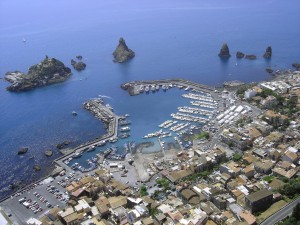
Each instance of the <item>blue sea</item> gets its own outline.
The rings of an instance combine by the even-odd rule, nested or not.
[[[119,116],[129,112],[132,123],[130,140],[138,141],[141,137],[158,129],[157,125],[170,117],[170,113],[175,112],[177,107],[187,103],[181,96],[181,91],[176,90],[132,97],[119,87],[122,83],[134,80],[146,80],[178,77],[214,86],[218,86],[229,80],[240,80],[246,82],[259,81],[269,79],[270,75],[265,72],[265,68],[282,69],[291,68],[291,63],[300,62],[300,29],[298,28],[300,19],[299,8],[300,4],[298,0],[283,1],[277,0],[254,1],[222,0],[166,0],[162,1],[128,0],[98,1],[60,0],[0,0],[0,78],[8,71],[20,70],[25,73],[31,65],[38,63],[47,55],[59,59],[71,68],[70,60],[77,55],[82,55],[87,66],[86,70],[79,72],[73,71],[72,77],[66,82],[21,93],[12,93],[5,90],[9,83],[0,79],[0,199],[12,193],[7,188],[9,184],[18,181],[29,183],[47,174],[53,166],[52,161],[61,155],[54,145],[67,140],[71,142],[70,147],[75,146],[97,137],[106,132],[103,125],[81,106],[85,100],[105,95],[105,102],[110,104]],[[117,45],[120,37],[124,37],[129,47],[135,51],[136,57],[127,63],[117,64],[112,62],[112,53]],[[218,56],[220,48],[224,42],[228,43],[232,56],[228,61],[222,61]],[[235,59],[236,51],[257,55],[258,59],[253,61]],[[261,57],[269,44],[273,49],[273,56],[271,60],[266,60]],[[29,147],[28,153],[18,157],[17,152],[22,147]],[[49,159],[43,154],[46,149],[52,149],[55,153]],[[32,167],[36,164],[42,165],[41,172],[34,172]],[[70,114],[73,110],[79,114],[76,118]]]

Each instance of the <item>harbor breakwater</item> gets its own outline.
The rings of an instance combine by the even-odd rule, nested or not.
[[[189,89],[200,90],[204,92],[211,92],[215,90],[217,88],[213,87],[210,87],[210,86],[194,82],[183,79],[177,78],[179,79],[164,79],[158,80],[138,81],[128,82],[121,85],[121,88],[127,91],[131,96],[138,95],[141,93],[145,92],[154,91],[160,88],[164,90],[166,90],[172,87],[177,87],[181,89]]]

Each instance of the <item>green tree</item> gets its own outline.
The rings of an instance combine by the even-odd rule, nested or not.
[[[165,191],[170,189],[170,182],[166,179],[163,178],[161,179],[156,180],[156,183],[161,186],[162,186]]]
[[[295,221],[300,221],[300,203],[299,203],[294,207],[293,211],[292,216],[293,217],[297,220]]]
[[[143,185],[142,187],[141,185],[140,194],[141,197],[149,195],[148,194],[147,189],[145,185]]]
[[[235,153],[233,156],[233,160],[236,161],[236,162],[241,160],[243,155],[240,153]]]

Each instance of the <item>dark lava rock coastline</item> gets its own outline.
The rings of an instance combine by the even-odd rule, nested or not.
[[[19,71],[11,72],[6,72],[4,79],[13,84],[7,88],[8,91],[19,92],[33,89],[34,88],[48,85],[65,81],[67,79],[71,76],[71,69],[67,67],[60,61],[54,58],[50,58],[46,55],[45,59],[38,64],[31,66],[28,71],[28,74],[25,74]]]
[[[119,39],[119,43],[117,47],[113,53],[114,58],[114,62],[122,63],[127,61],[135,56],[135,52],[128,48],[128,47],[125,42],[125,41],[122,37]]]
[[[219,57],[224,58],[229,58],[231,56],[230,53],[229,48],[227,44],[228,43],[224,43],[221,48],[220,51],[220,53],[218,55]]]

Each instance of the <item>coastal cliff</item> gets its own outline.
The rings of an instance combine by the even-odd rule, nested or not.
[[[71,69],[67,67],[60,61],[54,58],[49,58],[47,55],[44,60],[37,64],[30,67],[27,74],[25,74],[19,71],[11,72],[6,72],[4,79],[13,84],[7,88],[8,91],[19,92],[29,90],[37,87],[44,86],[64,81],[71,76]]]
[[[218,55],[219,57],[224,58],[229,58],[231,56],[230,53],[229,48],[227,44],[228,43],[224,43],[221,48],[220,51],[220,53]]]
[[[127,61],[135,56],[135,52],[128,48],[126,44],[124,39],[122,38],[120,38],[119,41],[119,43],[117,47],[113,53],[114,58],[114,62],[117,62],[122,63]]]

